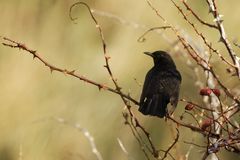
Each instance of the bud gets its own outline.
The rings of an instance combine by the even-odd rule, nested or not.
[[[205,88],[201,89],[199,94],[203,96],[209,96],[211,94],[212,90],[208,88]]]
[[[185,110],[189,110],[189,111],[193,109],[194,107],[194,105],[189,103],[185,106]]]
[[[206,119],[204,119],[201,125],[201,127],[204,131],[205,130],[212,125],[213,121],[212,119],[208,118]]]
[[[212,91],[218,98],[220,95],[221,94],[219,89],[212,89]]]

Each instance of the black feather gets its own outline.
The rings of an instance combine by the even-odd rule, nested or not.
[[[140,104],[139,111],[145,115],[148,115],[157,116],[161,118],[165,116],[166,116],[166,114],[171,114],[175,110],[170,111],[170,113],[167,111],[167,104],[170,102],[173,107],[174,108],[176,108],[178,101],[179,92],[181,80],[181,76],[179,72],[176,68],[175,64],[171,57],[166,52],[162,51],[158,51],[151,53],[146,53],[151,56],[152,56],[154,61],[154,65],[152,69],[147,73],[144,84],[141,97],[140,100]]]

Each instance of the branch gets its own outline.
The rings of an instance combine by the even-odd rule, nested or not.
[[[239,79],[240,77],[240,58],[236,56],[236,55],[229,42],[227,38],[227,37],[223,24],[223,19],[222,21],[221,16],[218,12],[215,0],[206,0],[209,6],[210,11],[212,14],[217,25],[219,33],[220,33],[220,37],[219,41],[223,43],[225,46],[235,66],[238,77]]]
[[[140,103],[128,95],[118,91],[117,90],[105,85],[99,83],[89,79],[81,75],[77,74],[75,70],[64,69],[51,64],[44,59],[36,50],[33,50],[29,48],[25,45],[21,43],[17,42],[6,37],[3,37],[3,41],[7,41],[2,43],[3,45],[8,47],[21,49],[33,55],[33,59],[37,58],[40,62],[42,62],[45,66],[49,68],[51,72],[56,71],[65,74],[63,75],[68,75],[76,78],[82,81],[86,82],[95,86],[99,88],[99,90],[103,89],[122,96],[137,105]]]
[[[75,3],[70,7],[69,14],[71,20],[74,21],[78,18],[73,18],[71,14],[72,13],[72,9],[76,6],[80,5],[84,5],[88,10],[90,15],[96,26],[96,28],[97,28],[101,39],[103,52],[105,60],[105,64],[104,66],[107,70],[116,88],[115,90],[119,92],[120,93],[121,93],[121,87],[119,87],[119,86],[116,79],[114,77],[109,64],[109,60],[111,57],[107,55],[107,48],[103,33],[102,29],[100,25],[97,20],[93,14],[93,12],[89,6],[89,5],[83,2],[77,2]],[[127,103],[128,102],[124,99],[125,97],[121,95],[122,94],[119,94],[126,105]]]
[[[109,76],[110,74],[111,79],[115,86],[116,87],[115,90],[121,98],[125,105],[126,106],[131,118],[130,125],[133,134],[138,141],[136,134],[135,136],[134,131],[139,137],[141,141],[139,141],[141,145],[145,145],[144,141],[143,141],[141,136],[137,129],[138,126],[143,132],[147,138],[147,139],[150,144],[152,149],[152,153],[154,157],[156,157],[158,156],[158,152],[156,151],[155,147],[152,142],[150,135],[139,122],[131,110],[131,107],[127,100],[125,99],[126,97],[124,93],[122,93],[121,89],[122,88],[118,85],[116,77],[115,79],[114,77],[110,67],[109,62],[110,57],[107,54],[107,46],[105,41],[104,38],[102,29],[97,20],[93,14],[94,11],[89,7],[89,5],[83,2],[76,2],[70,7],[69,14],[70,17],[73,21],[77,19],[78,18],[73,18],[71,14],[72,12],[73,7],[77,6],[78,5],[84,5],[88,10],[91,16],[91,17],[95,24],[98,29],[99,34],[101,39],[103,52],[104,53],[105,63],[104,67],[107,69]],[[144,150],[143,151],[145,155],[147,159],[148,157]],[[135,101],[138,106],[139,103],[135,100],[133,101]],[[135,121],[136,125],[134,125],[133,121],[134,123]],[[129,100],[128,97],[127,99]],[[131,99],[130,101],[132,101]]]
[[[177,133],[177,135],[174,141],[168,149],[166,150],[164,155],[162,159],[160,160],[165,160],[163,159],[167,158],[167,155],[174,146],[178,141],[179,137],[179,131],[176,127]]]
[[[216,25],[208,23],[201,19],[192,9],[186,2],[185,0],[180,0],[184,5],[188,11],[190,11],[195,18],[202,24],[207,26],[211,28],[218,29]]]
[[[69,122],[62,118],[57,117],[53,117],[53,119],[60,123],[64,124],[65,125],[70,126],[77,129],[80,132],[82,132],[89,142],[90,145],[92,150],[93,154],[95,154],[97,158],[97,160],[103,160],[101,153],[99,152],[94,141],[94,138],[93,137],[86,128],[83,128],[79,125],[81,124],[70,124]]]
[[[179,126],[184,127],[190,129],[195,132],[199,133],[205,136],[207,136],[209,134],[209,137],[215,138],[219,138],[219,135],[212,132],[209,133],[207,132],[201,128],[195,126],[191,124],[187,124],[179,121],[175,119],[170,116],[166,117],[175,123]]]
[[[162,29],[164,30],[172,27],[170,26],[164,26],[160,27],[155,27],[151,28],[146,31],[139,37],[137,41],[139,42],[143,42],[147,39],[145,39],[145,34],[146,36],[149,32]]]
[[[194,30],[197,35],[201,37],[201,38],[204,42],[205,45],[212,51],[218,55],[221,60],[230,66],[230,67],[237,68],[237,66],[236,66],[230,62],[224,57],[219,53],[219,51],[213,48],[204,35],[198,31],[195,24],[189,21],[189,18],[188,20],[187,16],[179,6],[172,0],[171,1],[174,5],[179,11],[182,15],[183,17],[190,25]]]
[[[189,104],[193,104],[192,105],[204,110],[211,111],[215,111],[212,109],[208,109],[210,108],[203,107],[195,103],[182,98],[183,99],[178,100],[184,102],[185,102]]]

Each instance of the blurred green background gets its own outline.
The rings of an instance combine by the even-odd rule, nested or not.
[[[145,159],[137,142],[130,130],[124,123],[122,116],[124,105],[119,96],[106,91],[100,91],[95,87],[71,77],[55,72],[51,73],[43,64],[36,60],[32,60],[32,56],[20,50],[0,46],[0,160],[11,160],[15,159],[32,160],[65,160],[96,159],[86,138],[73,127],[59,123],[52,117],[60,117],[72,124],[79,124],[90,132],[94,138],[98,149],[104,159],[124,160],[129,158],[121,149],[116,139],[120,138],[132,158],[138,160]],[[77,1],[67,0],[0,0],[0,36],[5,36],[26,44],[30,49],[35,49],[50,63],[63,68],[76,69],[78,73],[98,82],[108,85],[113,86],[105,67],[100,38],[93,22],[85,7],[76,7],[72,14],[79,17],[76,25],[70,20],[68,14],[70,6]],[[141,92],[141,87],[134,81],[135,77],[139,83],[143,83],[145,75],[152,65],[152,60],[142,54],[143,51],[170,50],[183,77],[182,89],[180,97],[201,103],[201,98],[198,94],[198,89],[194,84],[196,80],[193,71],[187,66],[185,57],[175,53],[172,47],[160,34],[152,33],[146,36],[146,42],[140,43],[136,41],[146,29],[137,26],[126,24],[122,24],[112,18],[96,14],[96,18],[102,27],[107,45],[108,52],[111,57],[110,64],[114,74],[125,93],[130,92],[133,97],[138,100]],[[128,21],[143,25],[147,28],[164,25],[147,4],[144,0],[135,0],[131,1],[125,0],[118,1],[114,0],[89,1],[85,0],[93,9],[116,15]],[[175,135],[175,126],[170,122],[166,122],[162,119],[144,116],[138,113],[137,109],[134,105],[133,111],[146,128],[150,132],[155,145],[162,149],[166,149],[171,143]],[[237,39],[240,32],[237,28],[240,24],[239,17],[239,10],[240,0],[219,1],[219,10],[224,16],[224,24],[230,39]],[[193,40],[201,42],[184,20],[170,1],[162,0],[153,0],[153,4],[169,22],[191,35]],[[189,149],[189,145],[184,144],[183,140],[198,142],[204,144],[203,137],[186,129],[180,128],[180,140],[176,149],[171,151],[174,155],[183,157]],[[206,2],[190,0],[189,4],[206,21],[213,23],[212,16],[208,14]],[[221,44],[217,42],[218,33],[197,23],[197,27],[209,38],[218,49],[225,51]],[[190,159],[203,154],[204,150],[194,147],[191,151],[189,157]],[[182,115],[185,104],[180,102],[175,114],[177,116]],[[165,36],[172,42],[177,39],[173,33],[166,31]],[[236,158],[234,154],[222,152],[221,157],[230,158]],[[219,74],[225,74],[224,65],[216,66]],[[226,84],[232,87],[236,84],[234,80],[227,80]],[[213,63],[217,64],[220,60],[214,56]]]

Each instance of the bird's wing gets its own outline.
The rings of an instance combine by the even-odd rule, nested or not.
[[[150,94],[153,93],[157,93],[157,89],[154,87],[154,83],[158,80],[156,78],[158,77],[154,76],[153,69],[151,69],[146,75],[143,88],[142,91],[141,97],[140,100],[140,104],[144,104],[143,103],[147,97],[150,97]]]
[[[152,68],[147,74],[145,80],[142,93],[140,100],[140,111],[142,111],[146,113],[146,114],[150,113],[148,111],[150,108],[153,112],[155,114],[158,109],[159,114],[165,114],[165,110],[167,105],[167,103],[171,102],[172,106],[176,107],[178,100],[179,88],[181,80],[181,77],[178,71],[171,71],[155,72]],[[152,104],[155,103],[157,104]]]
[[[142,95],[140,101],[144,101],[144,97],[147,97],[151,95],[149,94],[155,94],[164,92],[168,94],[169,97],[174,94],[178,94],[181,80],[181,78],[180,74],[177,70],[173,71],[159,72],[156,74],[154,74],[154,70],[151,69],[147,74],[145,78],[145,82],[143,88]]]
[[[181,77],[180,73],[176,70],[172,71],[169,71],[167,72],[162,80],[160,80],[161,85],[164,87],[164,91],[167,93],[168,93],[170,99],[169,100],[171,104],[171,106],[168,111],[170,115],[172,114],[176,107],[178,103],[179,95],[180,85],[181,81]]]

